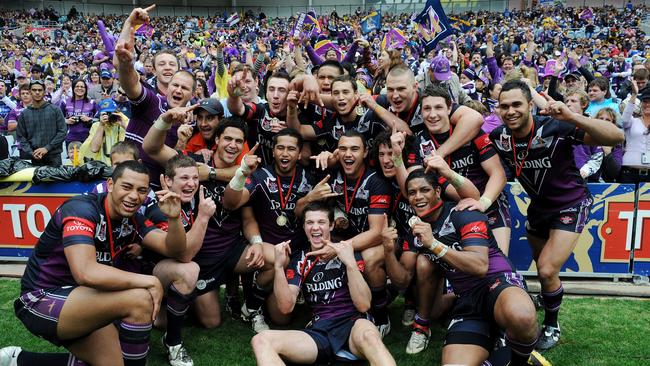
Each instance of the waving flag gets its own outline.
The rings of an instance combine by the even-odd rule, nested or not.
[[[471,30],[471,23],[468,21],[457,17],[449,16],[450,23],[452,27],[453,28],[457,31],[461,33],[465,33]]]
[[[448,19],[441,5],[439,0],[427,0],[423,11],[416,16],[413,20],[417,24],[418,32],[422,37],[427,53],[434,49],[438,42],[451,35],[452,35],[453,31]]]
[[[149,38],[153,36],[154,32],[154,30],[152,26],[148,23],[144,23],[135,27],[135,35],[143,36]]]
[[[240,20],[239,14],[235,12],[231,16],[226,19],[226,23],[231,27],[237,24]]]
[[[108,33],[102,20],[98,20],[97,25],[100,36],[103,42],[106,53],[112,59],[114,52],[116,40],[116,37]]]
[[[314,52],[319,56],[323,58],[325,58],[326,53],[330,50],[334,50],[337,55],[337,60],[341,61],[343,57],[342,53],[339,47],[338,47],[330,41],[328,40],[322,40],[318,42],[317,42],[314,47]]]
[[[322,31],[319,21],[318,21],[314,12],[312,11],[305,13],[300,13],[295,23],[291,33],[295,37],[304,37],[309,38],[320,35]]]
[[[367,34],[375,30],[379,30],[381,27],[381,12],[377,11],[373,11],[362,19],[361,24],[360,22],[362,34]]]
[[[398,29],[392,29],[385,34],[381,44],[382,49],[402,49],[405,47],[407,40],[402,31]]]
[[[587,8],[580,12],[579,17],[584,20],[593,19],[594,16],[593,11],[591,8]]]

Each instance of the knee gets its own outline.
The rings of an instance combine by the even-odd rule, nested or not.
[[[151,321],[153,312],[153,301],[150,293],[145,289],[130,289],[125,295],[127,302],[128,316],[132,318],[133,321],[142,322]]]
[[[368,327],[360,331],[357,340],[359,345],[363,347],[368,347],[372,349],[377,349],[382,342],[378,331],[374,327],[372,328]]]
[[[384,254],[382,246],[376,246],[362,251],[362,255],[364,262],[366,271],[370,271],[375,270],[383,266],[384,260]]]
[[[200,316],[199,318],[199,322],[200,322],[202,326],[208,329],[213,329],[219,327],[221,324],[221,317],[219,316],[212,316],[208,317],[204,316]]]
[[[434,271],[434,265],[426,256],[422,255],[418,255],[416,263],[416,271],[418,280],[430,280],[432,275]]]
[[[184,265],[180,276],[183,283],[188,289],[193,289],[199,276],[200,268],[198,264],[194,262],[189,262]]]
[[[523,309],[519,308],[510,312],[508,316],[508,321],[509,323],[507,328],[514,333],[519,336],[530,335],[536,334],[538,326],[537,322],[537,318],[534,308],[531,310]]]
[[[251,345],[254,351],[257,351],[269,348],[271,344],[268,331],[265,330],[255,335],[251,340]]]
[[[547,264],[541,263],[543,264],[538,264],[538,268],[537,270],[540,281],[546,281],[550,280],[555,277],[559,274],[559,269],[554,267],[553,265]]]

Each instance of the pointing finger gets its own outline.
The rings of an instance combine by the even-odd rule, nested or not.
[[[330,177],[329,173],[327,176],[326,174],[326,177],[319,182],[318,185],[322,185],[329,181]]]
[[[143,10],[146,12],[148,12],[152,11],[156,8],[156,4],[153,4]]]

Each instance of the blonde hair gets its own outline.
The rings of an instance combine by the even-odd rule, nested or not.
[[[538,72],[537,72],[536,68],[532,67],[528,67],[524,65],[522,65],[520,69],[522,74],[524,78],[528,79],[531,83],[530,84],[532,88],[536,88],[539,84]]]
[[[577,95],[579,97],[580,105],[584,108],[586,108],[589,104],[589,99],[588,95],[584,90],[580,89],[572,89],[568,91],[567,92],[565,96],[566,97],[573,95]]]
[[[600,115],[604,115],[608,117],[612,120],[612,123],[617,124],[618,116],[618,114],[612,108],[606,107],[601,109],[600,109],[597,113],[595,117],[596,119],[600,119]]]
[[[477,100],[469,100],[464,103],[464,105],[478,112],[483,116],[489,115],[490,113],[486,106]]]

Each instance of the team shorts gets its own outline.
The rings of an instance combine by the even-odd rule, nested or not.
[[[57,327],[62,308],[69,295],[76,288],[73,286],[65,286],[56,288],[35,290],[23,293],[19,298],[14,301],[14,310],[16,316],[31,333],[48,341],[57,346],[62,346],[66,347],[74,342],[78,339],[62,340],[57,336]]]
[[[511,226],[510,205],[507,196],[502,192],[497,198],[493,204],[489,208],[485,213],[488,218],[488,225],[490,229],[505,228],[503,227],[510,228]]]
[[[347,315],[330,319],[320,319],[312,321],[304,331],[315,341],[318,349],[317,363],[322,363],[332,361],[346,361],[350,362],[359,360],[359,358],[352,353],[349,348],[349,338],[356,319],[370,319],[368,314],[355,313]]]
[[[200,296],[216,289],[228,279],[228,275],[234,272],[236,266],[240,259],[242,254],[247,247],[243,241],[237,245],[232,246],[223,256],[208,260],[200,258],[195,258],[194,261],[199,264],[200,270],[193,296]]]
[[[590,196],[573,206],[558,212],[542,212],[536,209],[532,206],[529,207],[527,216],[526,229],[529,234],[544,239],[548,239],[550,234],[550,230],[559,230],[577,233],[581,233],[588,221],[591,207],[594,199]]]
[[[444,344],[468,344],[480,346],[489,351],[493,349],[494,343],[493,332],[496,326],[494,319],[494,308],[497,300],[502,291],[510,287],[518,287],[526,291],[522,275],[514,273],[503,273],[493,278],[486,284],[473,289],[469,294],[461,296],[457,299],[451,313],[451,320],[449,324]]]

